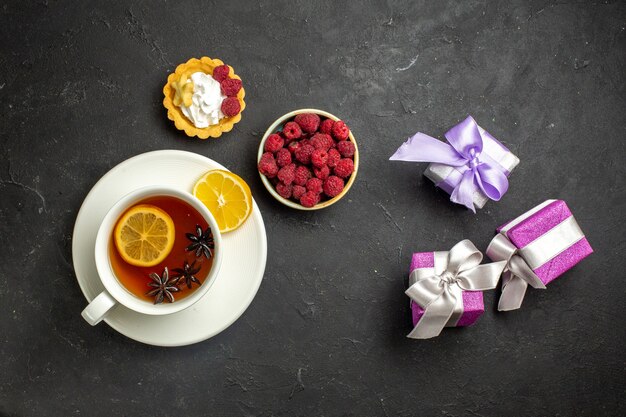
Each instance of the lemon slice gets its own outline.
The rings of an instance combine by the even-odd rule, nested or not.
[[[229,232],[236,229],[242,225],[251,214],[253,207],[251,191],[249,187],[243,179],[229,171],[221,170],[213,170],[208,172],[200,179],[196,183],[193,189],[193,195],[203,202],[215,218],[221,233]]]
[[[114,230],[114,239],[116,247],[121,257],[128,263],[135,266],[146,267],[155,266],[164,260],[170,253],[174,244],[175,236],[175,228],[171,217],[164,211],[156,206],[145,204],[141,204],[132,207],[124,213],[118,221]]]

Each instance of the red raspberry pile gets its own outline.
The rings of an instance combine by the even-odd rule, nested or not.
[[[330,119],[321,120],[317,114],[304,113],[285,123],[279,131],[270,135],[265,141],[264,152],[258,165],[259,172],[269,178],[279,195],[287,199],[291,199],[306,207],[312,207],[321,202],[339,195],[343,190],[346,182],[354,171],[354,162],[355,144],[349,140],[349,129],[343,121],[334,121]]]
[[[231,117],[237,115],[241,110],[241,106],[237,97],[238,92],[242,89],[242,83],[240,79],[229,78],[230,72],[228,65],[221,65],[214,68],[212,76],[214,79],[220,83],[221,91],[227,97],[223,100],[221,108],[222,113],[227,117]]]

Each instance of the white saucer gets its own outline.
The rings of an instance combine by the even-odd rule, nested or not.
[[[258,207],[254,202],[253,214],[239,229],[223,235],[224,256],[220,272],[209,292],[200,300],[188,309],[166,316],[151,316],[138,313],[119,305],[103,320],[114,329],[132,339],[148,344],[162,346],[182,346],[202,341],[216,335],[237,320],[250,304],[257,292],[263,277],[267,254],[267,241],[264,223]],[[145,153],[126,160],[112,169],[96,183],[85,199],[78,214],[73,233],[72,251],[74,268],[80,287],[88,302],[105,289],[98,277],[94,258],[95,239],[99,225],[107,212],[117,200],[134,189],[149,185],[171,185],[190,192],[197,179],[210,169],[226,169],[213,160],[194,153],[172,150],[165,150]]]

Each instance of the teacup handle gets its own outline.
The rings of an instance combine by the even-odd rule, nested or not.
[[[94,326],[100,322],[117,303],[117,301],[106,291],[102,291],[98,296],[94,298],[86,308],[82,311],[81,315],[90,325]]]

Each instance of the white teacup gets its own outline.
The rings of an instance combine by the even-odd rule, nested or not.
[[[89,324],[94,325],[99,323],[115,305],[120,304],[139,313],[151,315],[162,315],[176,313],[189,307],[202,298],[210,289],[220,269],[222,257],[221,235],[215,219],[203,203],[191,194],[171,187],[161,186],[148,186],[134,191],[121,198],[109,211],[104,218],[98,230],[95,246],[95,258],[98,274],[105,288],[81,313],[83,317]],[[154,304],[136,297],[120,283],[112,268],[109,257],[109,248],[117,220],[129,208],[144,199],[158,196],[168,196],[177,198],[187,203],[197,211],[206,221],[212,230],[215,244],[212,267],[204,281],[191,295],[171,303]]]

